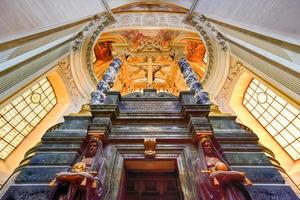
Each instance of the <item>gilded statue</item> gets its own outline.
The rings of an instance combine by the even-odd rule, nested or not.
[[[244,200],[248,199],[248,194],[244,190],[241,183],[247,185],[251,184],[250,180],[245,176],[245,173],[237,171],[230,170],[229,166],[222,158],[218,152],[214,147],[213,143],[209,137],[205,137],[200,140],[199,145],[199,157],[196,161],[195,168],[197,176],[197,183],[198,195],[200,199],[207,200]]]
[[[51,183],[52,186],[56,186],[56,190],[50,199],[61,200],[80,200],[78,199],[92,200],[96,199],[99,200],[103,199],[105,191],[104,185],[104,181],[106,169],[106,160],[103,155],[103,149],[101,140],[95,136],[91,136],[88,142],[86,149],[73,166],[70,172],[62,172],[57,174],[55,179]]]

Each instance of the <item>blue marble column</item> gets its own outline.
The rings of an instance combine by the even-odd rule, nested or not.
[[[104,103],[106,95],[104,94],[109,91],[110,91],[111,87],[113,87],[113,86],[117,73],[121,67],[122,62],[121,61],[119,58],[115,58],[109,66],[108,68],[102,77],[102,79],[97,85],[97,90],[91,93],[91,105],[99,105]]]
[[[204,91],[202,84],[201,84],[193,70],[187,61],[183,58],[181,58],[178,63],[182,74],[183,74],[183,76],[187,85],[190,89],[192,91],[195,93],[194,98],[197,103],[203,105],[209,105],[211,104],[208,93]]]

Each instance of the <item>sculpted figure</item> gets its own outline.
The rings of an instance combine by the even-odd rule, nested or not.
[[[243,200],[247,199],[247,194],[243,192],[239,184],[241,183],[248,184],[252,184],[246,177],[244,173],[236,171],[230,171],[229,165],[223,160],[217,151],[214,147],[212,141],[208,138],[210,137],[206,137],[201,139],[199,143],[199,157],[196,161],[195,169],[197,174],[197,180],[198,196],[205,200]]]
[[[103,155],[103,149],[101,140],[94,136],[92,136],[89,141],[85,150],[73,166],[70,172],[62,172],[57,174],[56,178],[52,181],[52,185],[57,185],[57,189],[55,193],[51,199],[62,200],[80,200],[78,199],[92,200],[96,199],[99,200],[103,199],[104,195],[104,181],[106,169],[106,160]]]

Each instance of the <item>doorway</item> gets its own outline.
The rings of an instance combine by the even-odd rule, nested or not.
[[[155,160],[149,161],[139,161],[129,160],[125,162],[125,169],[123,173],[122,187],[122,191],[119,199],[122,200],[179,200],[183,199],[179,180],[178,175],[176,161],[174,160],[169,160],[159,161]]]

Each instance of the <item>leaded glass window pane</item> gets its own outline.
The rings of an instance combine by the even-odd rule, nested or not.
[[[262,83],[255,79],[253,79],[249,85],[247,89],[243,100],[243,104],[246,108],[258,121],[273,137],[291,157],[295,160],[300,159],[300,111],[296,108],[287,102],[273,91]]]
[[[0,110],[0,159],[5,159],[25,138],[38,124],[46,115],[56,104],[56,97],[52,87],[48,80],[49,79],[44,78],[10,103]]]

